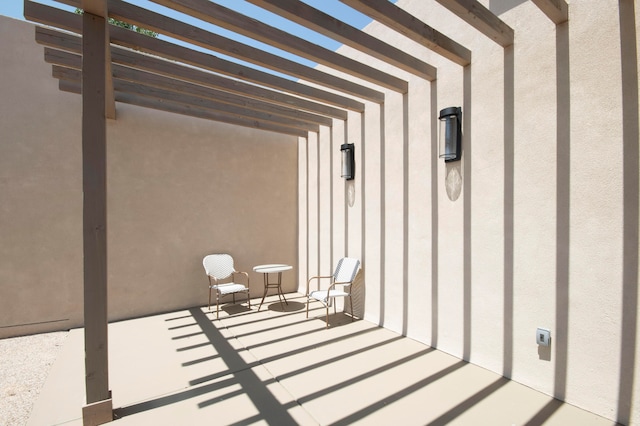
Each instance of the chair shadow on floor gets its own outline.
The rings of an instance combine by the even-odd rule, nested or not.
[[[329,324],[329,328],[339,326],[345,325],[359,320],[358,316],[353,318],[348,313],[340,312],[335,313],[331,313],[328,320]],[[309,316],[308,320],[317,320],[325,323],[326,319],[324,312],[321,312],[321,314],[316,316]],[[319,307],[317,310],[320,311]]]
[[[225,312],[226,314],[230,316],[244,313],[248,313],[252,311],[253,310],[243,304],[237,304],[228,303],[230,304],[221,305],[221,310]]]

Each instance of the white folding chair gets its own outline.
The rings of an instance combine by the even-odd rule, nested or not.
[[[211,254],[203,258],[203,265],[209,280],[209,296],[208,309],[210,313],[211,297],[212,291],[216,290],[216,318],[219,318],[219,306],[220,298],[231,293],[233,297],[233,303],[235,303],[235,293],[246,293],[248,306],[250,310],[249,277],[248,272],[240,272],[235,270],[233,259],[229,254]],[[244,275],[246,279],[246,285],[235,282],[235,275]],[[219,282],[230,277],[232,278],[231,282]]]
[[[306,313],[307,319],[309,312],[309,304],[311,300],[319,301],[326,307],[326,329],[329,325],[329,307],[333,304],[336,297],[349,298],[351,317],[353,322],[353,306],[351,298],[351,292],[353,281],[359,268],[360,262],[358,259],[345,257],[339,260],[334,274],[330,276],[318,276],[312,277],[308,280],[306,290],[307,301],[306,308]],[[328,289],[320,289],[321,279],[330,279],[330,283]],[[317,290],[310,292],[310,285],[312,280],[318,280]],[[340,285],[343,288],[335,288]],[[334,303],[334,315],[336,310]]]

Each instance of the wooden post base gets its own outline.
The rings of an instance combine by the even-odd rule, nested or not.
[[[112,398],[85,405],[82,409],[83,415],[83,426],[95,426],[111,422],[113,419],[113,409]]]

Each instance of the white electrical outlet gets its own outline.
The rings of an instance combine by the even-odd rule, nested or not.
[[[550,336],[550,330],[542,328],[537,328],[536,335],[536,341],[538,345],[543,346],[549,346],[551,337]]]

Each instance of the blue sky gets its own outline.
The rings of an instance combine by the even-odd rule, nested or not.
[[[340,47],[340,43],[242,0],[215,0],[214,2],[278,28],[325,47],[331,50],[335,50]],[[215,33],[278,55],[312,67],[316,65],[314,62],[304,59],[221,28],[212,25],[156,4],[148,0],[126,0],[128,2],[162,14],[167,15]],[[370,18],[350,8],[337,0],[303,0],[308,4],[357,28],[362,28],[371,22]],[[0,14],[18,19],[23,19],[23,0],[0,0]],[[73,11],[74,9],[52,0],[36,0],[40,3],[67,10]],[[245,62],[219,54],[215,55],[236,62],[246,64]],[[185,45],[185,43],[168,38],[161,37],[177,44]],[[247,64],[254,68],[266,70],[253,64]],[[187,45],[188,47],[200,50],[204,50],[197,47]]]

